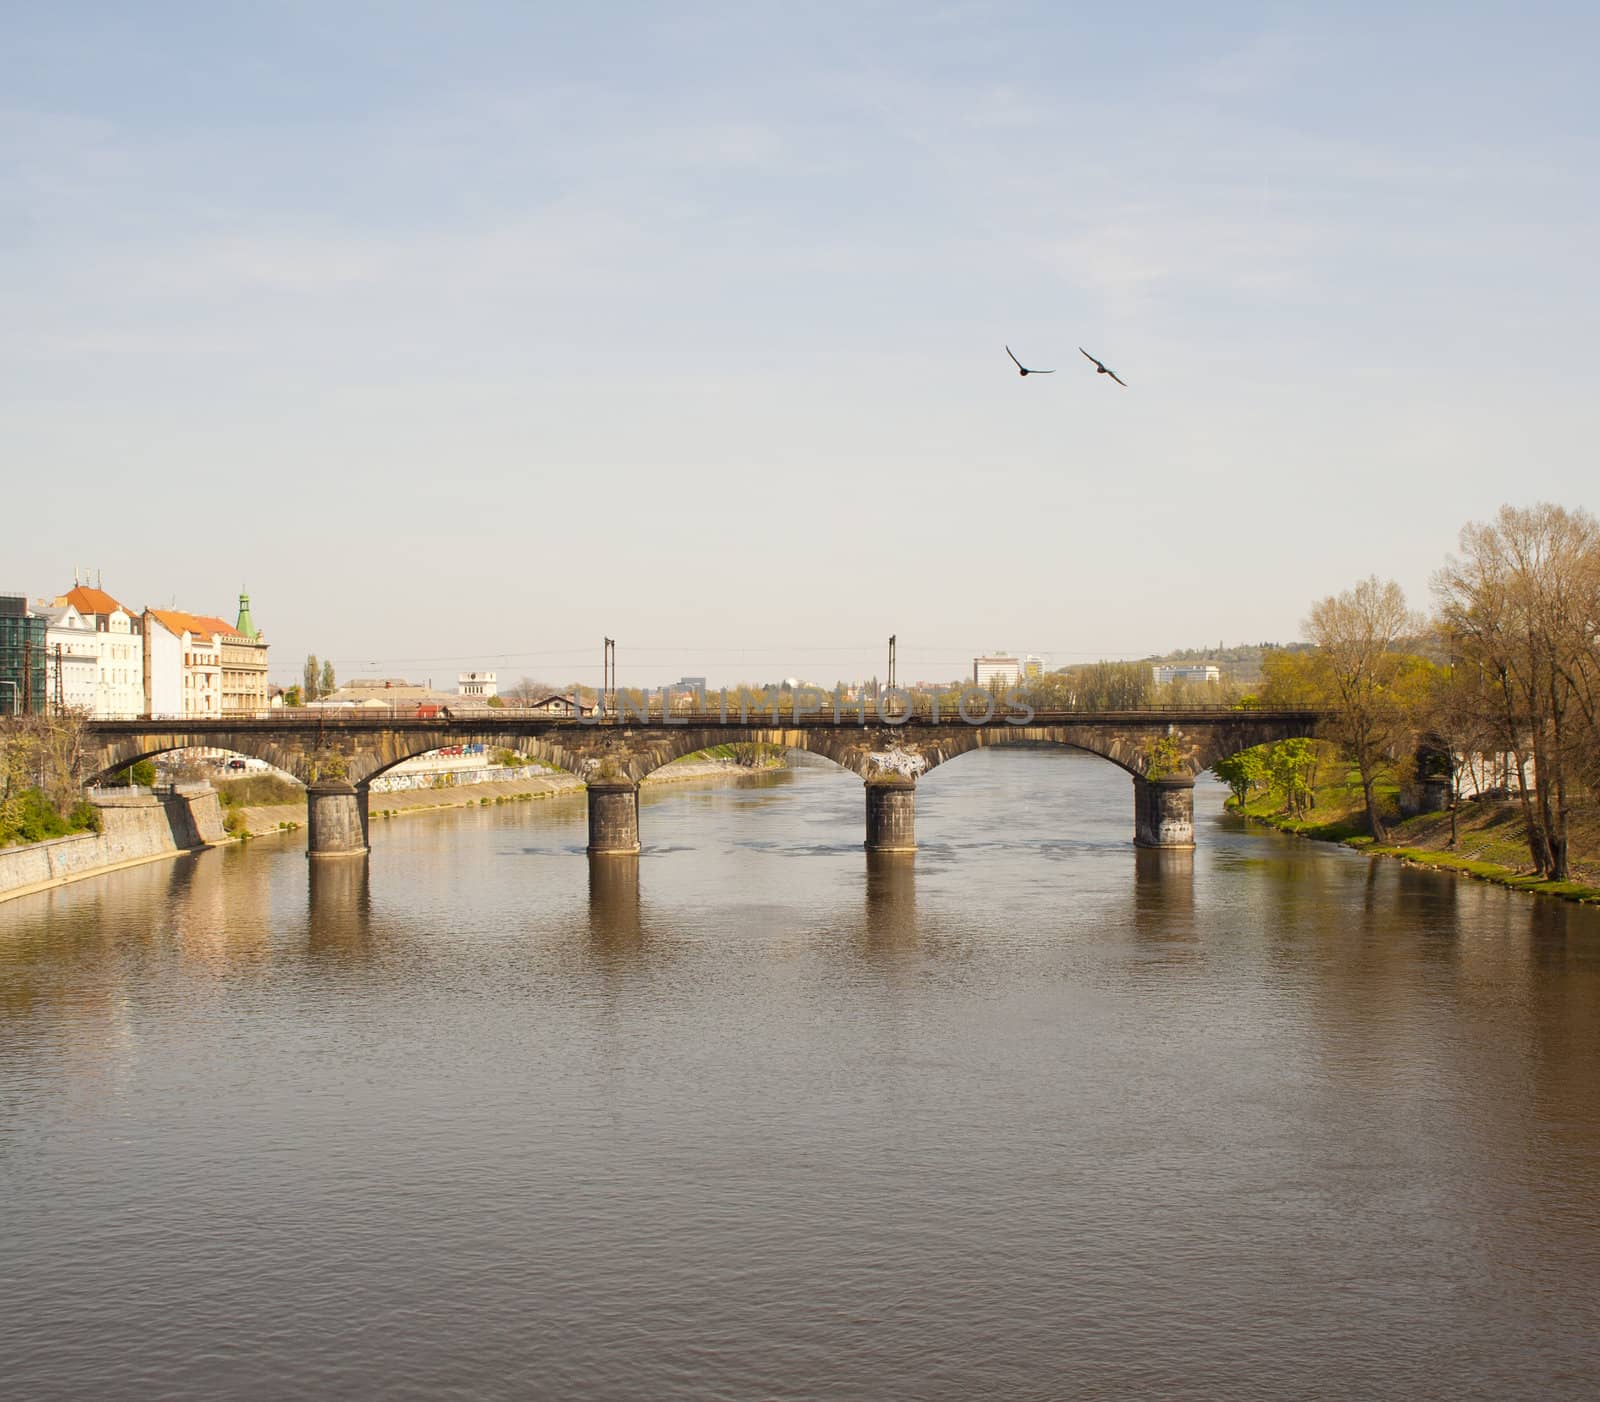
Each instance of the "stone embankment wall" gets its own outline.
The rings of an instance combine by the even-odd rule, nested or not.
[[[169,793],[99,793],[92,799],[102,818],[103,832],[77,834],[25,846],[0,849],[0,900],[44,890],[81,878],[228,841],[216,792],[205,784],[181,785]]]
[[[369,816],[378,819],[449,808],[478,806],[498,800],[519,801],[583,794],[585,786],[575,776],[562,772],[529,767],[502,781],[482,781],[396,792],[372,792],[369,801]],[[681,760],[649,775],[643,784],[648,788],[679,782],[734,779],[767,772],[761,768],[747,768],[727,759]],[[234,810],[241,814],[246,831],[253,836],[269,835],[288,826],[301,830],[307,820],[304,801],[285,805],[255,806]]]

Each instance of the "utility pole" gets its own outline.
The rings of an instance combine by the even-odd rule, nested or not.
[[[601,695],[602,712],[615,715],[616,706],[615,641],[607,636],[604,640],[603,669]]]
[[[897,686],[896,665],[896,635],[891,635],[888,640],[888,660],[887,683],[888,688],[892,690]]]

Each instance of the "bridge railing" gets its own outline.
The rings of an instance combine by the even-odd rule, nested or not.
[[[788,700],[742,707],[732,698],[725,709],[626,705],[618,711],[580,717],[535,707],[438,706],[392,705],[339,708],[287,707],[200,717],[170,717],[92,722],[91,727],[119,730],[165,729],[218,732],[237,725],[265,723],[300,730],[385,727],[489,729],[510,723],[542,721],[575,728],[622,728],[643,724],[803,728],[811,726],[928,723],[1024,723],[1032,725],[1200,720],[1318,720],[1327,713],[1316,708],[1249,705],[1159,706],[1107,709],[1010,707],[996,699],[991,717],[979,722],[987,707],[969,706],[964,714],[948,695],[937,702],[920,696],[911,707],[879,707],[870,702],[843,702],[836,708],[827,696],[819,710],[808,704],[798,709]]]

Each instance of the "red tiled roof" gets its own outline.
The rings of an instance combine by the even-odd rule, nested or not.
[[[70,604],[82,615],[106,615],[119,610],[130,613],[114,598],[100,589],[80,584],[54,601],[57,606]]]
[[[176,610],[160,610],[152,609],[148,612],[175,636],[186,631],[197,637],[211,637],[218,634],[230,638],[238,636],[233,625],[213,616],[200,616]]]

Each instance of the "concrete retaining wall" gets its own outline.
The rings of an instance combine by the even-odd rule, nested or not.
[[[172,793],[98,794],[93,801],[102,816],[103,832],[78,834],[26,846],[0,849],[0,901],[59,885],[110,870],[170,856],[226,841],[218,795],[207,785],[181,785]]]

